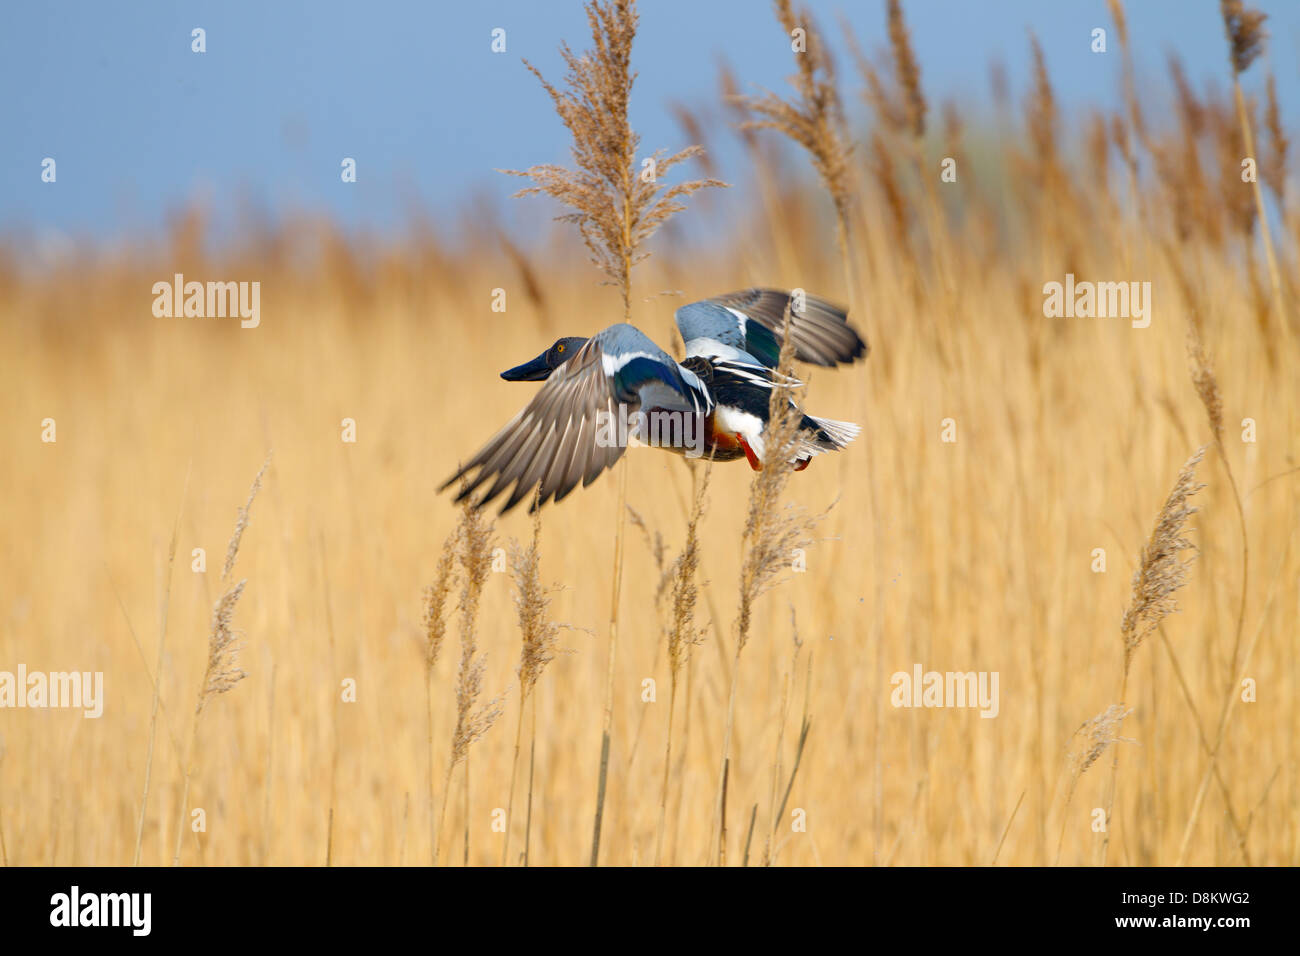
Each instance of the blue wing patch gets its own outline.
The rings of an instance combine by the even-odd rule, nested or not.
[[[594,339],[605,355],[619,365],[610,375],[612,391],[620,401],[637,401],[648,406],[670,409],[691,410],[711,407],[711,399],[707,390],[693,373],[681,367],[675,360],[635,327],[621,323],[600,332]]]
[[[613,376],[615,392],[620,400],[627,401],[639,397],[640,390],[648,384],[658,381],[683,397],[684,405],[687,391],[685,384],[677,373],[658,360],[642,357],[636,357],[624,364]]]
[[[676,311],[676,320],[689,354],[708,354],[723,358],[774,368],[779,360],[780,345],[777,336],[765,326],[712,301],[705,300],[684,306]]]

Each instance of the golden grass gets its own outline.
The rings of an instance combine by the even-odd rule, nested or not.
[[[651,550],[627,549],[601,861],[636,865],[663,860],[696,865],[716,858],[718,768],[732,680],[736,687],[727,781],[726,860],[785,864],[1077,864],[1106,855],[1110,864],[1300,863],[1300,678],[1293,646],[1300,580],[1294,321],[1252,277],[1251,187],[1207,170],[1194,187],[1146,189],[1140,207],[1081,188],[1095,180],[1050,133],[1056,169],[1024,168],[1025,140],[991,143],[969,119],[958,183],[940,184],[942,243],[902,244],[878,183],[866,176],[852,208],[859,320],[874,348],[863,366],[817,373],[808,401],[817,413],[870,422],[870,437],[790,478],[782,497],[826,515],[802,572],[755,600],[741,658],[730,610],[746,558],[749,469],[715,464],[696,528],[702,642],[683,662],[670,750],[667,693],[645,702],[643,680],[672,680],[664,626],[653,604],[664,572]],[[187,838],[183,863],[395,864],[432,858],[436,830],[407,823],[447,813],[442,860],[497,864],[505,842],[493,813],[510,805],[513,736],[493,727],[473,744],[473,790],[429,782],[483,706],[460,718],[455,655],[433,655],[421,595],[460,516],[436,483],[525,401],[530,389],[496,377],[561,334],[587,333],[620,317],[621,295],[597,288],[579,246],[557,233],[547,251],[502,249],[488,229],[454,250],[428,236],[383,249],[348,242],[315,223],[295,222],[219,259],[200,254],[194,218],[179,221],[167,251],[82,260],[35,278],[0,260],[0,412],[6,421],[0,463],[12,505],[0,512],[0,669],[103,670],[107,703],[98,721],[64,710],[7,709],[0,734],[0,858],[11,864],[121,864],[170,862],[177,821],[204,807],[208,828]],[[523,832],[532,865],[588,862],[607,660],[603,641],[577,631],[528,696],[536,772]],[[772,193],[728,245],[703,254],[668,246],[640,266],[646,288],[681,288],[689,300],[758,281],[848,298],[829,219],[789,168],[770,164]],[[1135,655],[1121,702],[1116,643],[1154,508],[1194,447],[1216,445],[1197,471],[1196,570],[1155,632],[1164,650]],[[607,616],[618,481],[608,477],[541,513],[540,553],[549,579],[568,585],[551,597],[550,618],[598,629]],[[276,459],[239,552],[244,677],[238,690],[204,711],[193,775],[181,750],[214,604],[229,591],[218,570],[191,572],[192,548],[218,556],[250,468],[272,446]],[[178,270],[196,278],[257,277],[263,284],[262,324],[152,317],[150,285]],[[471,626],[481,687],[513,691],[521,640],[511,578],[488,563]],[[1121,319],[1045,319],[1041,286],[1070,272],[1091,280],[1151,280],[1156,311],[1146,330]],[[649,448],[628,453],[627,501],[670,541],[683,541],[693,502],[688,465]],[[913,667],[1000,672],[1000,713],[889,707],[890,675]],[[1199,97],[1195,106],[1230,119],[1166,130],[1108,118],[1118,161],[1147,170],[1187,135],[1204,145],[1240,126],[1233,106]],[[924,235],[913,163],[895,169],[903,221]],[[1107,834],[1093,832],[1094,811],[1108,808],[1111,776],[1094,768],[1109,746],[1122,752]],[[1064,140],[1073,122],[1040,83],[1034,112]],[[156,661],[133,634],[166,608],[166,644]],[[1274,236],[1281,273],[1296,274],[1294,212]],[[640,309],[638,325],[667,343],[672,304]],[[525,289],[506,312],[490,312],[490,289]],[[531,535],[526,513],[500,519],[500,537]],[[58,420],[58,443],[39,441],[43,418]],[[1186,316],[1199,316],[1189,376]],[[340,419],[357,420],[357,443],[340,441]],[[352,678],[358,699],[340,704],[340,682]],[[944,419],[955,421],[957,442],[940,441]],[[792,654],[792,606],[804,647]]]
[[[270,463],[269,455],[250,487],[246,502],[239,510],[235,526],[228,544],[220,580],[223,590],[213,607],[208,642],[208,655],[196,701],[188,754],[184,767],[184,780],[176,832],[173,865],[180,864],[184,833],[191,824],[191,815],[187,800],[198,752],[201,717],[211,700],[230,691],[248,675],[236,665],[240,642],[232,622],[235,611],[248,579],[232,582],[230,577],[235,565],[243,535],[248,525],[252,504],[262,486],[262,480]],[[150,752],[152,756],[158,690],[155,682],[155,711],[151,717]],[[175,550],[175,533],[168,555],[168,574],[170,579]],[[146,764],[146,798],[142,798],[142,817],[147,806],[147,794],[150,763]],[[136,861],[139,859],[139,839],[137,835]],[[161,634],[166,635],[165,613]]]
[[[667,186],[660,179],[677,165],[703,152],[699,145],[691,145],[665,157],[663,149],[642,160],[638,156],[640,140],[629,119],[630,100],[636,74],[632,68],[632,50],[639,22],[635,0],[590,0],[585,6],[593,47],[580,56],[563,43],[560,51],[567,68],[565,90],[556,89],[532,64],[524,63],[543,85],[571,139],[572,169],[546,163],[524,171],[504,170],[507,174],[532,179],[537,185],[520,190],[516,196],[545,194],[572,210],[558,218],[576,225],[592,262],[622,294],[624,322],[632,322],[632,268],[651,255],[643,246],[672,216],[685,208],[683,200],[699,190],[728,185],[715,179],[689,181]],[[626,513],[627,461],[618,466],[619,496],[615,521],[615,539],[608,638],[606,694],[590,864],[598,865],[609,765]]]

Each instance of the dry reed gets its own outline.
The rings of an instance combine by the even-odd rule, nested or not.
[[[514,600],[522,642],[517,674],[520,687],[519,711],[505,817],[505,834],[502,842],[501,865],[508,864],[515,787],[521,747],[525,708],[542,673],[558,652],[557,635],[564,626],[548,619],[550,600],[548,590],[542,583],[540,571],[540,546],[541,524],[540,510],[535,509],[533,515],[533,535],[527,549],[511,543],[511,567],[515,588]],[[535,749],[536,728],[535,721],[531,731],[528,802],[531,807],[533,771],[532,753]],[[525,847],[529,843],[525,833]],[[523,863],[527,865],[526,851]]]
[[[779,863],[963,865],[1038,863],[1052,860],[1053,775],[1111,813],[1112,860],[1143,863],[1300,863],[1294,723],[1298,684],[1289,637],[1297,591],[1296,399],[1263,259],[1255,198],[1239,176],[1244,143],[1233,94],[1217,95],[1197,62],[1166,104],[1146,87],[1140,107],[1159,122],[1140,129],[1136,104],[1097,120],[1054,98],[1056,159],[1081,202],[1061,202],[1016,159],[1034,151],[1025,115],[965,113],[977,189],[963,176],[940,218],[962,309],[949,309],[922,253],[923,218],[905,162],[893,164],[898,203],[854,202],[855,260],[871,307],[889,320],[879,367],[821,377],[828,405],[858,404],[876,433],[791,483],[785,497],[843,492],[829,563],[787,589],[816,658],[803,654],[821,712],[816,751],[803,751],[797,787],[817,803],[811,832],[772,838]],[[250,421],[299,422],[291,392],[347,407],[368,394],[390,437],[369,464],[345,472],[300,428],[276,437],[276,473],[296,483],[266,516],[279,524],[283,553],[255,573],[256,591],[281,594],[257,607],[258,644],[275,668],[272,707],[218,707],[201,730],[204,801],[226,801],[226,817],[202,839],[203,861],[278,863],[371,863],[410,858],[402,793],[424,790],[425,758],[415,668],[427,667],[428,627],[412,654],[393,653],[402,594],[419,593],[428,535],[409,518],[424,503],[431,434],[456,436],[466,418],[514,412],[520,392],[489,383],[430,404],[368,383],[376,367],[414,388],[426,379],[429,348],[464,331],[478,289],[531,267],[541,299],[527,292],[521,328],[530,336],[591,305],[587,266],[544,248],[503,249],[496,225],[375,248],[325,224],[299,221],[267,227],[227,255],[204,252],[202,216],[181,216],[166,244],[215,274],[263,262],[286,322],[264,337],[144,333],[137,321],[141,270],[170,271],[144,246],[29,275],[20,242],[0,243],[0,350],[15,410],[58,404],[84,423],[74,443],[5,446],[16,491],[34,504],[1,515],[0,648],[6,656],[130,654],[132,609],[156,621],[164,585],[128,579],[118,596],[124,620],[103,619],[113,576],[142,564],[138,528],[158,526],[159,486],[144,495],[120,448],[156,427],[144,460],[151,474],[180,475],[188,453],[174,437],[201,428],[195,473],[260,449]],[[10,712],[24,745],[3,756],[0,863],[119,863],[170,851],[178,786],[138,830],[147,696],[158,694],[157,729],[172,740],[164,682],[186,677],[151,647],[111,680],[139,706],[107,713],[92,734]],[[1142,514],[1138,494],[1177,470],[1203,414],[1239,489],[1236,522],[1209,496],[1194,536],[1214,585],[1178,591],[1185,613],[1150,632],[1167,654],[1135,654],[1128,701],[1116,701],[1111,671],[1095,666],[1115,650],[1106,611],[1127,601],[1126,581],[1079,571],[1107,516]],[[842,272],[821,253],[833,219],[819,215],[818,192],[765,134],[741,130],[756,200],[705,256],[668,245],[635,273],[654,287],[732,288],[744,275],[826,289]],[[735,745],[724,772],[733,835],[761,862],[774,778],[779,819],[796,728],[784,625],[758,603],[734,707]],[[594,757],[586,748],[597,701],[611,671],[599,654],[550,674],[562,706],[529,694],[536,744],[539,815],[523,821],[535,864],[585,862]],[[714,614],[718,651],[688,657],[674,719],[665,860],[714,858],[720,722],[734,672],[732,636]],[[929,660],[989,661],[1007,680],[1000,720],[970,724],[957,714],[889,711],[887,662],[919,650]],[[1080,277],[1152,278],[1160,304],[1152,328],[1131,334],[1110,323],[1044,321],[1037,290],[1075,261]],[[626,795],[606,822],[602,854],[610,864],[649,860],[663,786],[658,760],[631,766],[620,716],[609,774]],[[548,540],[547,565],[585,582],[555,601],[567,619],[601,621],[605,593],[591,594],[603,525],[581,511],[614,503],[614,489],[597,485],[563,504],[564,530]],[[392,689],[391,707],[357,706],[338,739],[321,711],[319,643],[295,638],[322,628],[333,599],[343,648],[354,645],[369,680]],[[745,521],[743,464],[714,473],[699,578],[735,580],[746,552],[727,536]],[[1288,84],[1283,70],[1274,94],[1261,85],[1260,174],[1273,196],[1285,184]],[[649,610],[626,618],[615,678],[621,688],[656,670],[666,642]],[[484,686],[504,685],[518,649],[512,607],[483,598],[478,652],[492,655]],[[497,794],[511,774],[509,739],[491,734],[472,748],[478,799]],[[636,504],[651,523],[680,505],[649,453]],[[320,809],[290,798],[328,786],[335,751],[357,784],[340,790],[327,838]],[[322,592],[310,527],[344,540],[329,587],[346,587],[355,601]],[[191,385],[229,361],[249,382],[213,409]],[[1187,300],[1191,391],[1169,287],[1178,267],[1196,279]],[[178,570],[170,613],[220,597]],[[464,349],[466,381],[493,378],[496,353]],[[1071,740],[1068,783],[1051,744],[1097,710],[1102,716]],[[1290,212],[1275,248],[1283,278],[1297,274]],[[652,557],[628,553],[627,573],[647,590],[661,574]],[[1264,407],[1259,443],[1238,445],[1233,422]],[[933,423],[944,414],[961,421],[961,444],[937,446]],[[1122,752],[1127,774],[1108,802],[1108,775],[1091,771]],[[1260,680],[1259,703],[1239,703],[1241,677]],[[1143,191],[1125,223],[1125,172]],[[852,183],[872,162],[867,145],[848,162]],[[126,808],[89,832],[82,821],[106,807]],[[1085,828],[1065,855],[1098,849]],[[1223,583],[1241,553],[1250,575]],[[497,859],[482,838],[473,861]],[[149,800],[158,805],[158,750]]]
[[[723,738],[716,810],[716,839],[710,855],[720,865],[726,865],[726,777],[731,758],[736,693],[742,653],[750,637],[755,601],[779,582],[782,571],[791,566],[796,555],[812,544],[811,532],[822,516],[813,516],[800,506],[780,502],[793,469],[793,460],[799,443],[798,430],[802,415],[794,405],[790,394],[793,380],[794,338],[789,334],[790,308],[787,304],[781,351],[769,399],[768,419],[764,431],[763,468],[753,477],[742,538],[744,550],[740,574],[738,608],[735,626],[736,640]]]
[[[699,154],[702,148],[694,144],[667,156],[662,149],[652,154],[640,174],[636,167],[640,138],[630,125],[629,106],[635,75],[631,67],[631,52],[639,21],[634,0],[592,0],[585,5],[593,48],[580,56],[563,43],[559,51],[567,66],[565,91],[549,83],[536,68],[524,61],[550,96],[558,117],[571,135],[574,169],[548,164],[503,173],[532,179],[537,185],[518,191],[517,196],[546,194],[574,210],[559,218],[576,225],[593,263],[621,293],[624,322],[632,321],[632,268],[650,255],[642,247],[671,216],[685,208],[682,200],[701,189],[728,185],[713,179],[688,181],[665,187],[660,179],[677,165]],[[594,867],[598,860],[608,774],[623,560],[627,467],[624,461],[619,468],[619,491],[607,658],[607,675],[600,762],[590,861]]]
[[[1241,86],[1240,77],[1263,51],[1267,35],[1262,28],[1267,15],[1246,7],[1241,0],[1221,0],[1220,6],[1229,48],[1235,106],[1244,146],[1244,156],[1259,159],[1255,147],[1252,121]],[[1283,298],[1282,283],[1258,174],[1253,177],[1251,193],[1254,198],[1273,296],[1273,305],[1284,334],[1289,340],[1291,329]]]
[[[425,666],[426,740],[426,754],[428,761],[428,782],[430,854],[431,863],[436,865],[438,840],[437,836],[434,758],[434,671],[446,634],[445,606],[454,584],[458,537],[458,530],[453,530],[444,542],[435,573],[434,582],[424,593],[422,654]]]
[[[703,465],[696,465],[692,473],[695,485],[682,551],[667,570],[671,580],[671,616],[667,634],[667,652],[670,675],[670,694],[663,770],[655,845],[655,866],[661,866],[663,858],[663,846],[666,824],[673,737],[673,721],[677,703],[681,675],[692,648],[702,642],[702,631],[695,625],[695,609],[698,596],[697,576],[700,562],[699,526],[703,515],[712,465],[712,461]]]
[[[857,292],[850,213],[853,195],[849,162],[853,146],[847,134],[843,109],[836,83],[834,62],[808,12],[803,9],[796,15],[790,0],[774,0],[775,13],[785,33],[791,37],[798,71],[790,80],[796,95],[787,101],[771,91],[758,96],[742,97],[737,101],[757,117],[744,122],[742,129],[774,129],[804,148],[832,199],[836,213],[837,239],[850,301],[856,304]],[[798,47],[797,31],[802,32],[803,48]]]
[[[1208,749],[1208,759],[1184,833],[1179,859],[1185,854],[1212,777],[1216,778],[1222,791],[1229,816],[1244,857],[1250,863],[1244,832],[1233,811],[1229,790],[1219,770],[1217,761],[1228,714],[1235,693],[1250,583],[1250,543],[1244,503],[1224,441],[1223,402],[1219,383],[1203,341],[1206,306],[1201,288],[1191,280],[1175,255],[1168,253],[1168,259],[1188,308],[1188,325],[1187,346],[1192,384],[1205,412],[1235,505],[1241,542],[1241,579],[1231,656],[1226,677],[1226,690],[1214,743]],[[1193,707],[1193,714],[1199,730],[1200,723]]]
[[[461,650],[455,692],[456,718],[451,737],[450,750],[444,782],[435,861],[440,860],[443,828],[453,772],[458,765],[465,762],[464,795],[468,806],[469,780],[468,758],[471,746],[490,729],[502,713],[502,700],[498,696],[479,706],[478,699],[482,692],[486,663],[478,651],[478,616],[483,590],[492,568],[493,524],[485,521],[481,510],[467,498],[461,507],[461,516],[457,531],[457,556],[460,568],[461,586],[457,607]],[[465,855],[468,859],[468,818],[466,818]]]
[[[1191,559],[1184,561],[1181,554],[1196,548],[1185,535],[1187,520],[1199,510],[1188,504],[1188,499],[1205,486],[1195,482],[1195,472],[1206,450],[1203,445],[1189,458],[1180,471],[1174,485],[1158,515],[1152,531],[1139,556],[1139,565],[1133,576],[1131,600],[1121,620],[1122,670],[1118,700],[1121,708],[1127,699],[1128,685],[1133,656],[1141,645],[1160,625],[1163,620],[1178,609],[1174,595],[1186,584]],[[1105,865],[1109,845],[1118,768],[1118,749],[1112,759],[1112,771],[1106,805],[1105,829],[1099,852],[1099,863]],[[1124,719],[1122,713],[1108,724],[1104,721],[1098,727],[1116,725]],[[1096,760],[1094,755],[1079,772]]]
[[[780,716],[772,766],[769,811],[769,824],[765,838],[762,862],[764,866],[772,865],[773,859],[773,845],[778,822],[784,807],[778,811],[776,798],[778,790],[785,728],[790,706],[793,681],[803,643],[798,633],[795,611],[791,608],[791,634],[793,647],[790,662],[782,687],[782,694],[779,710]],[[801,757],[807,729],[807,713],[791,778],[791,785]],[[748,839],[745,858],[748,859]],[[785,792],[788,798],[789,787]]]
[[[243,534],[249,523],[252,504],[261,487],[262,479],[271,461],[269,453],[251,486],[245,503],[238,511],[235,527],[228,545],[221,581],[225,588],[212,608],[207,659],[193,717],[191,734],[183,771],[183,784],[177,823],[172,865],[179,866],[184,832],[188,815],[188,800],[197,752],[199,730],[202,714],[211,699],[234,688],[247,674],[237,666],[238,638],[233,626],[234,611],[246,585],[246,578],[230,585],[229,580],[235,564]]]
[[[637,173],[639,137],[630,125],[628,109],[635,75],[631,68],[631,53],[639,19],[634,0],[591,1],[585,5],[594,48],[581,56],[562,43],[560,51],[567,67],[565,91],[555,88],[535,67],[524,61],[552,99],[555,110],[572,139],[573,169],[545,163],[525,170],[503,170],[506,174],[532,179],[537,185],[520,190],[515,196],[546,194],[574,210],[560,218],[576,225],[594,264],[622,294],[625,321],[631,321],[631,277],[633,266],[648,256],[641,247],[673,214],[685,208],[682,200],[701,189],[727,185],[715,179],[694,180],[666,186],[660,181],[672,168],[703,151],[695,144],[670,155],[659,149],[649,159],[654,162],[650,176]]]
[[[172,579],[180,517],[188,490],[191,470],[188,466],[168,549],[166,568],[166,576],[159,617],[159,640],[155,667],[151,677],[153,688],[151,705],[149,737],[146,756],[145,775],[140,806],[132,866],[139,866],[150,791],[154,751],[161,694],[161,677],[163,666]]]

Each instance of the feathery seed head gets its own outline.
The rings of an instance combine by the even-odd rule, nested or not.
[[[233,569],[243,534],[249,522],[251,506],[254,499],[260,490],[263,477],[271,461],[271,457],[269,453],[261,468],[257,474],[250,488],[245,504],[239,509],[236,524],[229,542],[222,575],[223,580],[228,578]]]
[[[456,691],[457,719],[453,733],[452,766],[465,759],[471,744],[489,730],[502,713],[501,697],[494,698],[475,710],[475,706],[481,692],[486,665],[484,659],[477,655],[477,618],[483,589],[491,571],[493,523],[484,521],[482,510],[466,498],[457,531],[458,553],[461,565],[462,587],[458,604],[460,615],[461,651]]]
[[[691,181],[665,188],[662,178],[676,165],[700,153],[700,146],[691,146],[669,156],[658,150],[652,155],[654,175],[643,177],[636,161],[640,139],[631,127],[628,114],[630,94],[636,75],[631,69],[631,49],[639,21],[633,0],[591,0],[586,8],[594,48],[578,56],[564,43],[559,50],[567,68],[565,90],[550,84],[532,64],[524,62],[552,99],[556,112],[572,138],[573,169],[547,163],[524,170],[501,170],[506,174],[530,179],[537,184],[518,191],[517,197],[545,193],[573,210],[559,219],[576,224],[594,264],[622,291],[626,313],[630,314],[630,277],[632,266],[649,255],[640,251],[644,243],[670,216],[684,208],[682,199],[703,188],[727,185],[714,179]]]
[[[1077,749],[1071,751],[1070,755],[1074,777],[1081,776],[1102,756],[1108,747],[1117,742],[1134,742],[1131,738],[1119,737],[1119,731],[1125,718],[1132,713],[1131,709],[1125,709],[1122,704],[1108,706],[1105,711],[1086,721],[1075,731],[1075,736],[1081,740]]]
[[[1240,74],[1246,71],[1254,60],[1262,53],[1267,33],[1261,28],[1268,15],[1245,7],[1243,0],[1221,0],[1221,11],[1230,48],[1230,57],[1235,74]]]
[[[907,130],[918,139],[924,134],[927,105],[920,84],[920,69],[910,42],[910,38],[899,0],[888,0],[888,29],[893,57],[896,82],[905,104],[904,114]]]
[[[798,430],[801,414],[789,398],[789,385],[777,385],[770,391],[768,423],[764,431],[764,466],[753,478],[743,539],[747,544],[741,570],[741,583],[737,624],[738,648],[742,650],[748,639],[753,605],[757,598],[775,584],[782,569],[787,568],[795,550],[806,548],[811,542],[811,532],[823,515],[813,516],[795,504],[780,505],[780,498],[793,470],[792,462],[798,449]],[[784,336],[777,371],[787,381],[793,379],[793,336],[789,334],[790,313],[787,305]]]
[[[425,638],[425,657],[427,667],[431,668],[436,664],[446,632],[446,620],[444,609],[454,581],[454,567],[457,551],[456,545],[457,533],[453,530],[444,544],[437,567],[433,584],[425,589],[423,622]]]
[[[711,467],[703,464],[703,471],[698,480],[687,525],[686,540],[682,550],[673,563],[670,570],[672,581],[672,616],[668,634],[668,651],[670,670],[674,678],[688,658],[691,647],[701,643],[703,634],[695,627],[694,616],[698,593],[697,575],[700,559],[699,523],[703,513]]]
[[[807,40],[806,50],[796,53],[797,73],[790,80],[797,97],[787,101],[770,92],[758,97],[742,97],[741,101],[756,118],[742,123],[742,129],[775,129],[802,146],[811,156],[814,166],[838,209],[846,208],[850,200],[849,163],[851,148],[844,130],[844,116],[836,85],[833,61],[821,43],[821,38],[806,10],[796,17],[789,0],[774,0],[777,17],[788,36],[798,29],[804,29]]]
[[[206,700],[210,696],[227,692],[246,676],[245,672],[237,667],[237,652],[239,645],[233,626],[234,611],[245,585],[246,580],[240,580],[237,584],[224,592],[215,604],[212,611],[208,661],[205,674],[204,689],[199,699],[198,710],[202,710]]]
[[[1166,617],[1178,609],[1173,595],[1185,585],[1191,560],[1181,561],[1181,552],[1194,549],[1194,545],[1185,537],[1185,523],[1198,509],[1190,506],[1187,500],[1205,486],[1195,482],[1195,469],[1203,458],[1206,449],[1203,445],[1188,460],[1179,472],[1176,482],[1158,516],[1150,537],[1141,551],[1139,565],[1133,576],[1131,601],[1122,618],[1121,631],[1127,660]]]
[[[550,602],[540,576],[540,510],[534,513],[533,536],[528,548],[522,548],[516,543],[512,543],[511,563],[515,586],[515,604],[522,637],[521,657],[518,672],[522,697],[526,697],[532,690],[546,665],[553,660],[557,651],[557,637],[562,625],[547,620],[547,612]]]

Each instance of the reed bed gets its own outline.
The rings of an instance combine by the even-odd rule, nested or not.
[[[0,512],[0,662],[104,672],[106,705],[99,720],[38,709],[6,710],[0,738],[0,861],[15,864],[520,864],[999,864],[1295,864],[1300,861],[1300,675],[1293,644],[1300,597],[1295,281],[1300,223],[1276,92],[1254,98],[1260,23],[1225,2],[1228,96],[1193,84],[1171,63],[1171,103],[1116,73],[1127,94],[1119,113],[1072,116],[1054,97],[1050,60],[1038,54],[1032,85],[982,117],[929,101],[909,41],[928,26],[882,4],[889,60],[870,52],[854,81],[824,62],[799,61],[794,93],[753,91],[737,66],[708,102],[738,127],[748,167],[716,172],[757,197],[731,243],[664,243],[641,261],[595,218],[559,224],[543,244],[503,243],[497,221],[375,245],[305,217],[255,231],[229,250],[208,253],[201,211],[177,217],[168,241],[28,272],[16,241],[0,253],[0,412],[8,423],[0,464],[14,506]],[[523,507],[499,519],[454,506],[436,485],[527,398],[496,374],[563,334],[587,333],[627,315],[665,344],[676,304],[748,284],[797,287],[852,303],[873,350],[866,363],[808,378],[813,409],[870,425],[858,442],[792,476],[632,449],[620,470],[530,519]],[[149,315],[151,282],[178,272],[262,277],[264,319],[258,329]],[[1043,286],[1070,274],[1096,281],[1150,281],[1153,319],[1046,317]],[[924,670],[998,672],[999,710],[890,706],[892,674]],[[223,569],[230,492],[270,446],[276,456],[247,535],[248,499]],[[662,547],[622,548],[624,498]],[[630,3],[593,6],[597,36],[627,28]],[[572,182],[557,170],[532,170],[534,185],[564,201]],[[1258,139],[1262,187],[1240,179],[1244,140]],[[860,95],[872,113],[861,129],[835,105]],[[228,661],[237,599],[244,660]],[[635,263],[636,290],[680,289],[681,301],[628,292]],[[510,289],[508,312],[491,313],[488,289]],[[580,124],[564,91],[553,89],[562,120]],[[451,349],[455,380],[428,372]],[[780,2],[774,32],[804,15]],[[58,420],[58,442],[38,440],[44,417]],[[575,626],[556,655],[552,621]],[[957,180],[939,180],[940,160],[956,156]],[[205,572],[191,565],[195,547],[215,556]],[[1125,50],[1142,42],[1119,20]]]

